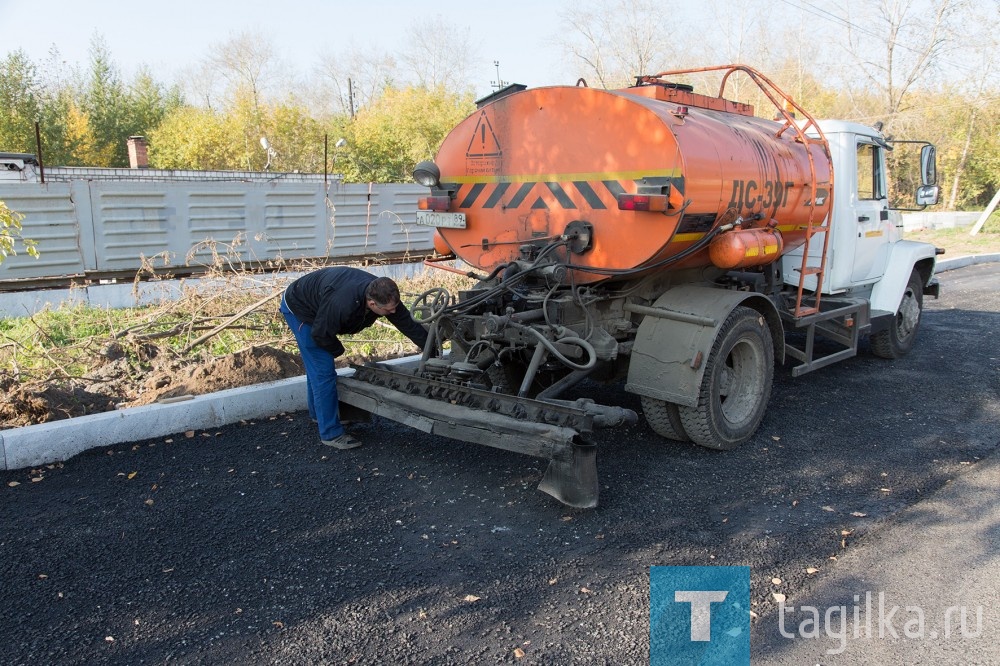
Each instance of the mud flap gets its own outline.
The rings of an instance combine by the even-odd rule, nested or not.
[[[577,508],[592,508],[598,506],[599,486],[596,464],[597,445],[588,443],[575,443],[571,446],[569,459],[551,459],[537,488],[540,491],[548,494],[564,504]]]

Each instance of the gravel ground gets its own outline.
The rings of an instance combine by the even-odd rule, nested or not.
[[[772,608],[772,591],[793,594],[807,582],[806,568],[829,569],[844,550],[878,537],[897,515],[998,449],[1000,426],[1000,269],[993,264],[944,273],[942,300],[928,302],[920,338],[912,356],[891,362],[867,354],[793,380],[787,367],[777,373],[769,414],[755,437],[736,451],[717,452],[660,440],[643,424],[599,435],[600,506],[595,510],[569,510],[535,489],[545,464],[526,456],[438,439],[378,418],[354,431],[367,446],[343,453],[320,446],[307,415],[300,413],[220,429],[92,451],[50,468],[0,472],[0,570],[4,615],[0,628],[0,664],[122,664],[513,663],[640,664],[648,661],[648,593],[650,565],[750,565],[754,611],[763,616]],[[585,384],[576,392],[639,410],[638,400],[617,387]]]

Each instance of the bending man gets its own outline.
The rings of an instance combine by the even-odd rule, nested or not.
[[[335,358],[345,351],[337,336],[341,334],[354,334],[372,325],[379,316],[384,316],[400,331],[422,349],[428,335],[426,329],[414,320],[406,307],[401,304],[398,286],[389,277],[377,277],[359,269],[348,267],[327,267],[312,272],[292,282],[283,295],[280,310],[295,336],[306,371],[309,415],[317,421],[322,444],[341,449],[354,448],[362,444],[345,431],[339,419]]]

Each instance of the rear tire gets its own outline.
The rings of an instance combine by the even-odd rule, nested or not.
[[[911,275],[898,310],[893,321],[887,329],[877,332],[870,337],[870,347],[873,354],[880,357],[890,359],[897,359],[907,354],[914,346],[922,312],[922,300],[923,294],[922,279],[918,271],[914,270]]]
[[[726,450],[734,448],[751,436],[761,424],[770,396],[774,367],[774,350],[770,329],[763,315],[749,307],[739,306],[732,311],[719,332],[709,356],[699,392],[697,405],[693,407],[679,406],[679,413],[684,431],[692,441],[707,448]]]
[[[685,432],[681,420],[678,405],[673,403],[645,396],[641,396],[642,411],[648,424],[659,435],[665,438],[687,443],[690,439]]]

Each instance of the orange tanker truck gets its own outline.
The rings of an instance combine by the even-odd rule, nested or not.
[[[532,89],[514,85],[489,97],[447,136],[433,161],[419,163],[413,176],[430,191],[419,203],[417,223],[437,227],[435,247],[441,261],[457,259],[472,267],[476,287],[454,294],[438,288],[421,295],[413,308],[432,332],[421,357],[404,364],[361,366],[341,382],[342,402],[431,433],[534,455],[550,460],[539,489],[574,507],[596,506],[598,487],[592,431],[636,421],[635,411],[564,395],[582,380],[625,381],[625,390],[640,396],[643,416],[659,436],[717,449],[731,449],[754,435],[767,408],[775,365],[791,359],[793,377],[855,355],[864,336],[875,355],[897,359],[913,347],[925,295],[937,295],[934,246],[902,240],[898,207],[890,206],[885,158],[895,143],[877,129],[852,122],[815,120],[757,70],[735,65],[642,76],[627,90],[601,90],[583,85]],[[755,116],[752,106],[724,98],[728,81],[736,74],[750,78],[774,105],[774,120]],[[937,203],[934,147],[921,141],[921,145],[917,207]],[[716,97],[674,82],[683,75],[716,71],[722,80]]]

